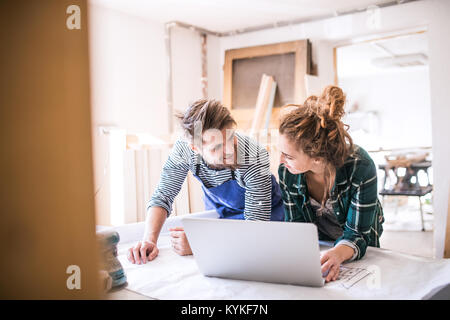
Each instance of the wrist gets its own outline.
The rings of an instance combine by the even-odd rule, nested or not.
[[[344,244],[339,244],[334,248],[336,252],[341,263],[342,263],[352,258],[355,252],[355,250],[351,247]]]
[[[142,241],[145,241],[154,243],[156,246],[157,241],[157,237],[156,237],[152,234],[145,234],[143,238],[142,237]]]

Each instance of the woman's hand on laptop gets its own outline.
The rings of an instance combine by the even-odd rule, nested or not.
[[[176,228],[171,228],[169,229],[171,237],[172,247],[177,254],[182,255],[190,255],[193,253],[192,252],[183,227],[174,227]]]
[[[340,265],[345,261],[353,256],[354,251],[351,247],[344,245],[339,245],[335,247],[324,252],[321,256],[320,262],[322,267],[321,268],[322,274],[326,277],[325,281],[328,282],[336,280],[338,278],[340,269]]]
[[[133,248],[129,248],[128,252],[127,257],[130,262],[134,264],[144,264],[148,261],[152,260],[159,254],[159,250],[154,242],[146,240],[138,242]]]

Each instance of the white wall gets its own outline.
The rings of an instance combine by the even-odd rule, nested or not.
[[[356,101],[361,112],[376,111],[376,117],[374,121],[374,135],[376,136],[370,148],[385,148],[383,149],[414,147],[427,147],[432,145],[431,114],[429,87],[429,73],[427,67],[416,67],[401,71],[386,72],[363,76],[339,78],[339,85],[347,95],[347,106],[351,107]]]
[[[90,41],[92,88],[93,122],[97,124],[110,123],[131,131],[147,131],[154,130],[160,132],[167,132],[167,114],[162,112],[158,118],[154,117],[152,112],[165,107],[165,59],[164,26],[144,19],[131,16],[98,6],[90,5]]]
[[[196,32],[189,29],[174,27],[171,30],[172,73],[173,109],[180,111],[184,111],[191,102],[200,98],[202,94],[201,85],[201,36]]]

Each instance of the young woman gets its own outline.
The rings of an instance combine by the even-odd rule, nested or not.
[[[321,258],[322,271],[326,276],[326,282],[338,279],[340,265],[344,262],[360,259],[364,256],[367,246],[379,247],[379,238],[382,232],[382,224],[384,220],[382,208],[377,195],[377,181],[376,168],[373,161],[364,149],[354,144],[341,119],[344,113],[345,96],[341,89],[335,86],[327,86],[320,97],[314,96],[307,98],[303,105],[289,105],[297,107],[283,117],[279,128],[281,157],[279,171],[279,177],[285,209],[285,220],[295,222],[310,222],[317,225],[320,240],[334,241],[334,247],[323,254]]]

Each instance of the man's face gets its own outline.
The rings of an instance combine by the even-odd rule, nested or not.
[[[234,167],[236,164],[236,144],[235,129],[231,127],[222,130],[214,129],[206,130],[202,135],[202,144],[201,148],[192,143],[191,147],[194,151],[200,154],[207,163],[217,168],[225,168]]]

